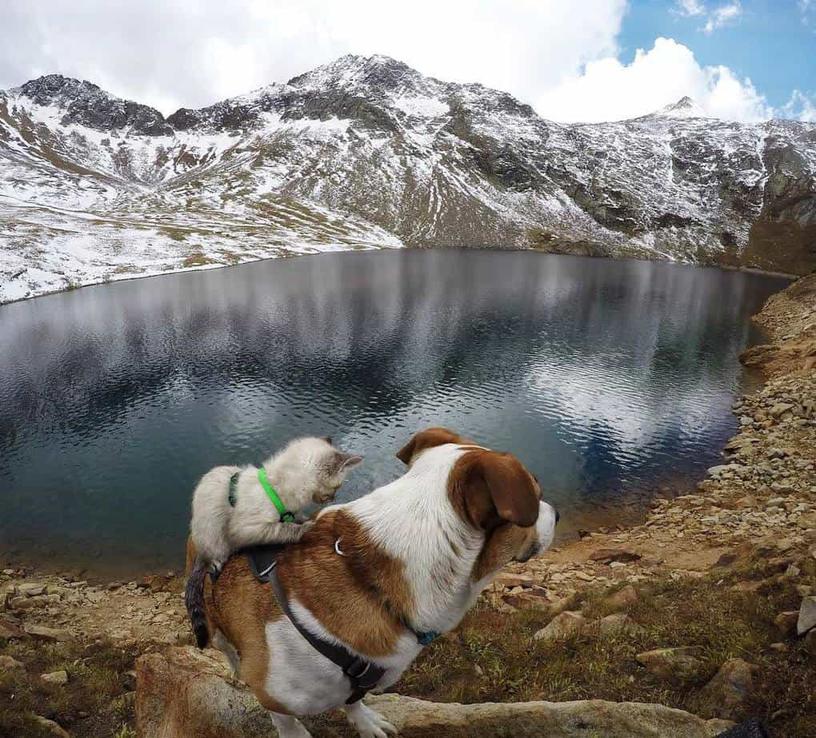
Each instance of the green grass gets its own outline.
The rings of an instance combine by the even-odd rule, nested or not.
[[[767,649],[769,644],[783,639],[772,620],[778,612],[797,608],[800,599],[791,584],[779,584],[770,595],[761,596],[737,592],[713,578],[700,580],[665,580],[640,588],[640,600],[625,610],[644,629],[635,635],[602,636],[587,634],[577,635],[563,641],[547,643],[533,640],[533,634],[550,620],[547,614],[532,610],[506,615],[482,605],[470,613],[457,631],[429,648],[395,687],[394,691],[433,700],[459,702],[599,699],[661,703],[699,713],[698,691],[727,659],[739,657],[759,666],[758,687],[747,712],[764,720],[781,736],[816,736],[816,699],[812,685],[816,659],[807,653],[802,642],[789,640],[789,652],[782,654]],[[697,646],[703,666],[694,681],[681,683],[667,682],[649,673],[634,660],[641,651],[671,646]],[[574,599],[570,609],[582,609],[587,617],[598,618],[610,612],[604,601],[607,593],[582,594]]]
[[[0,653],[14,657],[25,665],[25,669],[0,674],[0,738],[38,737],[51,735],[32,718],[36,715],[55,721],[77,738],[107,738],[116,734],[126,738],[133,736],[133,701],[124,696],[135,686],[125,673],[133,668],[135,652],[121,649],[106,643],[45,644],[33,641],[0,642]],[[65,669],[69,676],[68,684],[63,686],[46,684],[40,678],[40,674]]]

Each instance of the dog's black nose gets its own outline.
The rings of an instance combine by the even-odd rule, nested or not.
[[[555,511],[555,521],[557,525],[560,520],[560,514],[556,509]]]

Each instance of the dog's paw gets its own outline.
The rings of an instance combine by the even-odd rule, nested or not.
[[[358,732],[361,738],[386,738],[397,733],[397,729],[376,711],[368,707],[361,701],[360,701],[345,709],[346,714],[349,721],[355,728]]]

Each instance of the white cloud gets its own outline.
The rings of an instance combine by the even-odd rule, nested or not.
[[[676,0],[673,12],[678,15],[685,17],[705,17],[705,24],[700,28],[704,33],[709,34],[735,20],[742,15],[742,8],[740,0],[734,0],[711,10],[702,0]],[[814,1],[812,0],[798,0],[802,6]]]
[[[579,19],[573,5],[562,0],[449,0],[414,0],[410,3],[385,3],[380,0],[232,0],[142,0],[133,4],[106,0],[4,0],[0,30],[0,89],[15,85],[49,71],[88,79],[116,94],[153,105],[167,113],[180,106],[198,107],[277,81],[282,81],[345,54],[384,54],[400,59],[426,74],[453,81],[481,82],[529,100],[564,76],[577,72],[584,63],[614,53],[627,0],[582,0]]]
[[[54,72],[91,80],[112,93],[152,105],[168,114],[180,106],[199,107],[277,81],[283,81],[346,53],[389,55],[439,79],[467,82],[475,81],[510,92],[554,120],[613,120],[649,113],[688,94],[709,114],[746,121],[768,117],[773,112],[752,83],[723,66],[701,67],[689,48],[671,39],[658,38],[650,50],[639,50],[630,64],[619,61],[617,41],[626,9],[626,0],[582,0],[579,19],[573,4],[558,0],[415,0],[411,3],[384,3],[379,0],[232,0],[141,0],[137,4],[103,0],[1,0],[3,7],[0,29],[0,89],[16,85],[39,75]],[[737,17],[742,9],[737,0],[715,7],[703,0],[677,0],[674,11],[718,27]],[[781,109],[781,114],[811,115],[804,96]],[[816,6],[816,0],[799,0],[803,10]]]
[[[727,66],[704,67],[699,64],[689,48],[672,39],[658,38],[651,50],[638,50],[631,64],[624,64],[612,56],[588,63],[582,74],[570,77],[538,98],[536,108],[545,117],[560,121],[595,121],[624,119],[646,114],[672,103],[684,96],[690,96],[709,116],[746,121],[762,120],[771,116],[772,110],[762,95],[758,93],[749,79],[739,79]]]
[[[737,19],[742,13],[742,8],[739,0],[735,1],[715,9],[709,13],[706,23],[703,28],[703,31],[708,34],[721,27]]]
[[[677,0],[675,11],[679,14],[684,16],[691,17],[703,15],[707,12],[705,6],[700,0]]]
[[[795,119],[812,122],[816,122],[816,98],[807,95],[799,90],[794,90],[788,102],[779,111],[781,117]]]

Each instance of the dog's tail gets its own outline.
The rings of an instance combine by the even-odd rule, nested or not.
[[[185,590],[185,604],[196,640],[197,645],[201,650],[208,645],[210,638],[205,612],[204,595],[204,587],[207,574],[207,567],[202,557],[196,557],[194,564],[189,574]]]

